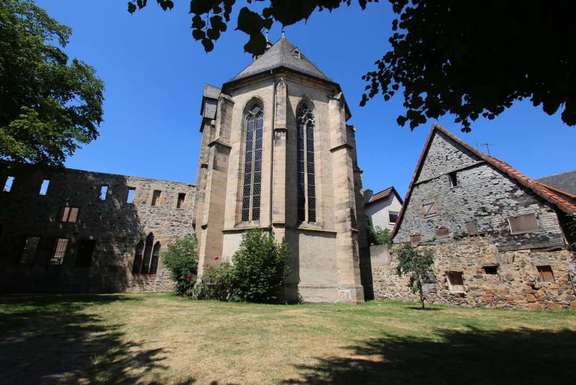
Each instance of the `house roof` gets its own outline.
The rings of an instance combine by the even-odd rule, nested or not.
[[[378,202],[382,200],[387,199],[390,195],[394,194],[400,202],[402,205],[402,199],[394,187],[395,186],[390,186],[372,195],[366,205],[370,205]]]
[[[323,80],[335,83],[324,74],[318,67],[302,54],[300,50],[296,47],[284,36],[278,41],[231,80],[234,81],[252,76],[278,68],[286,68]]]
[[[572,171],[563,173],[544,177],[537,180],[539,182],[543,183],[547,185],[566,192],[573,195],[576,195],[576,171]]]
[[[409,204],[413,189],[417,181],[433,139],[436,134],[440,133],[452,141],[461,146],[479,159],[550,204],[561,211],[570,214],[576,213],[576,196],[532,179],[526,176],[508,164],[496,158],[481,152],[466,143],[447,130],[436,124],[432,128],[427,139],[413,175],[405,198],[405,202],[399,215],[397,223],[392,232],[392,237],[395,236],[402,223],[405,211]]]

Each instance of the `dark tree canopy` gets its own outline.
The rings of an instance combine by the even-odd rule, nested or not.
[[[447,114],[454,114],[464,131],[469,131],[472,122],[481,116],[492,120],[518,100],[527,99],[550,115],[562,110],[561,119],[568,125],[576,125],[576,51],[572,43],[576,38],[576,2],[568,0],[527,0],[522,2],[510,0],[389,0],[395,15],[392,25],[391,48],[363,78],[368,82],[360,105],[380,94],[387,101],[398,92],[403,92],[405,113],[396,119],[400,125],[409,124],[412,129],[430,119],[435,119]],[[314,11],[329,10],[352,4],[353,0],[245,0],[237,19],[237,29],[247,34],[250,38],[244,47],[247,52],[260,55],[265,49],[266,39],[264,34],[276,21],[285,26],[307,19]],[[233,9],[239,2],[232,0],[189,0],[194,40],[199,40],[207,51],[214,49],[214,43],[227,28]],[[148,0],[131,0],[128,5],[131,13],[146,6]],[[172,9],[175,3],[170,0],[155,0],[165,10]],[[379,0],[356,0],[364,10],[368,4]],[[255,11],[254,3],[265,4]]]
[[[28,163],[38,163],[61,165],[67,156],[73,153],[79,145],[88,143],[98,136],[97,126],[102,120],[103,83],[95,76],[95,71],[87,65],[75,59],[70,62],[62,49],[66,45],[72,31],[48,16],[46,12],[29,0],[1,0],[0,5],[0,159]]]

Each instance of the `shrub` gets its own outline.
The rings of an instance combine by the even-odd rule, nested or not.
[[[176,293],[179,295],[189,295],[196,281],[198,262],[196,246],[196,238],[192,235],[186,235],[168,247],[168,249],[163,257],[164,264],[170,272],[172,278],[176,283]]]
[[[383,245],[392,246],[392,241],[390,235],[390,231],[387,229],[383,229],[378,226],[374,226],[370,223],[368,235],[370,244],[373,245]]]
[[[423,310],[425,306],[425,296],[423,288],[424,283],[432,273],[433,258],[433,254],[431,250],[427,249],[421,252],[414,248],[409,244],[405,244],[396,251],[398,256],[397,274],[401,276],[406,274],[410,275],[408,286],[414,294],[418,294]]]
[[[251,302],[263,302],[267,303],[276,302],[282,299],[282,292],[285,282],[288,251],[286,244],[277,242],[271,234],[261,231],[250,231],[244,235],[238,251],[234,254],[233,261],[234,278],[237,286],[234,294],[238,299]]]
[[[201,280],[191,292],[192,296],[197,299],[213,299],[227,301],[242,301],[268,303],[279,302],[282,298],[282,290],[284,286],[286,273],[286,262],[288,251],[286,244],[276,242],[271,234],[258,230],[253,230],[244,234],[239,248],[233,257],[233,265],[223,264],[206,269]]]
[[[195,299],[213,299],[223,301],[235,300],[234,292],[237,285],[235,281],[233,267],[227,263],[223,263],[216,266],[209,266],[204,272],[202,278],[191,292],[191,296]]]

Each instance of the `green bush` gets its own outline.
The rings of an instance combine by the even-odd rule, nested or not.
[[[196,246],[196,238],[192,235],[187,235],[180,239],[173,244],[169,246],[163,257],[164,264],[170,272],[172,278],[176,283],[176,293],[179,295],[186,295],[191,294],[191,291],[195,284],[197,275],[198,261]]]
[[[374,227],[371,222],[368,231],[369,244],[373,245],[386,245],[391,246],[393,242],[390,236],[390,231],[387,229],[382,229],[381,227],[377,226]]]
[[[201,281],[199,281],[191,292],[191,296],[195,299],[213,299],[223,301],[229,301],[235,299],[234,293],[236,286],[232,264],[222,263],[216,266],[209,266],[204,272]]]
[[[213,299],[227,301],[241,301],[267,303],[280,302],[283,298],[282,291],[285,281],[288,250],[284,242],[278,243],[270,233],[254,230],[244,234],[239,248],[233,257],[233,265],[223,264],[209,268],[203,273],[201,281],[191,293],[195,299]]]
[[[240,300],[252,302],[262,302],[266,303],[277,302],[282,299],[282,291],[285,282],[288,251],[286,244],[277,242],[271,234],[261,231],[250,231],[244,235],[238,251],[234,254],[233,261],[234,278],[236,282],[235,296]]]

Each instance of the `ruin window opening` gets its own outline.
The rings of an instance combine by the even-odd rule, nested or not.
[[[392,225],[393,224],[397,223],[399,215],[399,213],[395,211],[390,211],[389,214],[389,221]]]
[[[92,239],[84,239],[80,241],[76,258],[76,267],[91,267],[93,260],[93,254],[95,249],[96,241]]]
[[[144,247],[143,259],[142,266],[140,273],[144,274],[148,274],[150,270],[150,265],[154,243],[154,237],[153,233],[149,233],[146,239]]]
[[[298,222],[316,222],[316,203],[315,172],[315,159],[314,136],[315,121],[311,109],[307,103],[301,103],[297,110],[297,197],[298,203],[297,208]]]
[[[248,110],[245,117],[245,129],[244,168],[242,198],[241,220],[244,222],[259,221],[260,217],[261,181],[262,155],[263,109],[259,102],[255,102]]]
[[[76,223],[78,218],[79,208],[77,207],[69,207],[67,206],[62,209],[61,223]]]
[[[157,272],[160,255],[161,250],[161,246],[160,242],[156,242],[153,247],[152,256],[150,264],[149,274],[156,274]]]
[[[464,287],[463,272],[457,271],[450,271],[446,273],[448,282],[449,290],[452,293],[463,293],[465,292]]]
[[[177,199],[177,203],[176,207],[179,208],[183,208],[185,202],[186,196],[186,194],[184,193],[179,193]]]
[[[144,243],[141,239],[137,244],[135,248],[134,260],[133,263],[133,268],[132,270],[133,274],[139,274],[142,268],[143,253],[144,247]]]
[[[538,223],[536,215],[533,213],[529,213],[531,214],[526,214],[515,216],[508,217],[508,221],[511,234],[516,234],[529,233],[538,231]]]
[[[108,185],[100,185],[99,198],[99,200],[104,201],[107,199],[109,187]]]
[[[160,204],[161,192],[160,190],[154,190],[153,193],[152,197],[151,206],[156,206]]]
[[[130,204],[134,204],[135,194],[136,189],[132,187],[128,187],[127,195],[126,199],[126,203]]]
[[[40,187],[39,194],[41,196],[46,196],[48,192],[48,189],[50,184],[50,180],[48,179],[43,179],[43,180]]]
[[[539,274],[540,280],[540,281],[545,282],[554,282],[555,280],[554,276],[553,271],[550,265],[540,265],[542,266],[537,266],[537,270]]]
[[[66,254],[69,242],[69,239],[65,238],[58,238],[56,241],[53,254],[50,260],[50,264],[53,265],[62,265]]]
[[[487,266],[483,266],[483,270],[486,275],[497,275],[498,273],[498,266],[496,265],[485,265]]]
[[[458,176],[456,171],[453,171],[448,174],[450,182],[450,186],[453,187],[459,186],[458,185]]]
[[[13,184],[15,180],[15,177],[13,176],[8,176],[5,180],[3,187],[3,192],[11,192],[12,190]]]
[[[34,236],[29,236],[31,237],[26,237],[22,251],[20,259],[20,263],[26,265],[35,263],[34,262],[37,254],[38,246],[40,242],[40,237]]]

